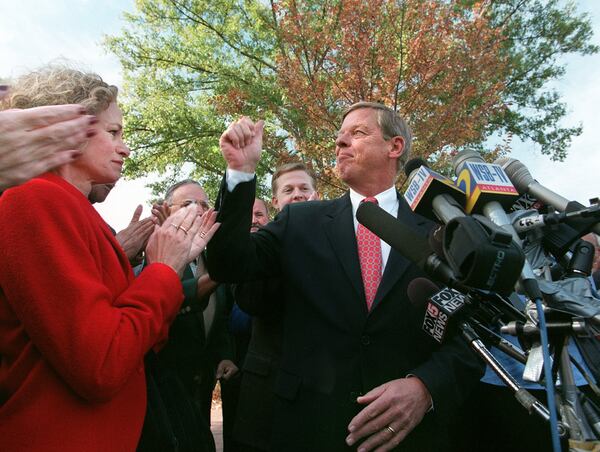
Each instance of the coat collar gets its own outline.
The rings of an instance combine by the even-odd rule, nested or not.
[[[326,233],[333,248],[358,297],[362,301],[362,305],[365,315],[368,315],[360,267],[352,214],[352,207],[348,191],[344,196],[334,201],[332,209],[327,215],[330,220],[326,225]],[[392,248],[370,313],[382,302],[390,291],[402,277],[410,265],[410,261]],[[417,229],[424,223],[412,212],[402,196],[398,192],[399,205],[397,218],[406,224]]]
[[[411,262],[400,253],[392,248],[377,292],[371,310],[371,312],[384,300],[386,296],[401,278],[408,268]],[[403,197],[398,193],[399,206],[397,218],[404,224],[414,228],[418,229],[420,223],[417,216],[413,213]]]
[[[328,238],[338,259],[358,297],[364,301],[365,299],[360,267],[353,221],[352,208],[349,194],[347,191],[342,197],[333,201],[331,211],[326,214],[328,221],[325,225],[325,230]]]

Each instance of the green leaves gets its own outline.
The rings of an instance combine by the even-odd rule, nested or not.
[[[126,15],[129,25],[117,36],[106,38],[106,46],[121,59],[126,75],[121,100],[124,105],[127,139],[134,153],[124,169],[129,178],[157,171],[164,179],[154,187],[158,195],[167,182],[190,176],[202,181],[209,194],[215,194],[224,166],[218,147],[218,138],[229,122],[243,115],[266,120],[265,150],[258,171],[263,196],[268,190],[269,175],[279,163],[298,158],[311,165],[317,174],[321,192],[331,196],[344,189],[331,168],[335,161],[333,144],[341,110],[358,100],[375,100],[397,108],[409,120],[415,135],[414,153],[437,160],[441,169],[447,165],[450,153],[468,147],[492,155],[509,150],[512,135],[533,141],[552,159],[564,159],[572,137],[581,133],[580,126],[562,126],[566,108],[559,95],[551,89],[551,82],[565,73],[560,58],[567,53],[589,54],[599,51],[591,42],[591,28],[587,17],[578,15],[573,4],[550,0],[441,1],[437,0],[343,0],[223,0],[137,0],[135,13]],[[489,145],[491,136],[501,137],[500,145]]]

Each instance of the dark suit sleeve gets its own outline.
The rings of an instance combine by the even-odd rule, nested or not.
[[[409,373],[420,378],[427,388],[432,398],[435,412],[442,417],[451,416],[459,407],[463,405],[473,385],[482,377],[485,370],[485,365],[470,349],[462,337],[456,336],[445,344],[438,350],[432,353],[429,359]]]
[[[270,278],[266,280],[246,282],[235,285],[233,293],[236,302],[243,311],[253,316],[269,317],[275,315],[273,311],[280,312],[281,296],[282,291],[279,279]]]
[[[221,226],[207,246],[207,266],[212,279],[217,281],[233,283],[267,278],[271,276],[277,276],[280,269],[279,261],[280,249],[280,238],[283,234],[287,223],[287,215],[279,215],[278,219],[256,233],[250,234],[252,207],[255,196],[256,178],[252,181],[239,183],[231,193],[227,189],[225,179],[223,179],[216,205],[219,211],[217,221],[221,222]]]
[[[231,296],[230,292],[225,285],[220,285],[216,291],[217,300],[216,301],[217,305],[215,314],[214,325],[214,331],[212,336],[210,349],[213,361],[217,366],[220,361],[226,359],[233,361],[234,359],[233,345],[228,328],[228,307],[231,301]]]

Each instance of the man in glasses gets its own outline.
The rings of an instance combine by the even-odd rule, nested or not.
[[[233,354],[232,346],[226,323],[229,303],[226,286],[220,286],[210,278],[206,270],[203,252],[196,262],[192,262],[185,270],[182,279],[185,298],[179,313],[169,330],[169,342],[159,354],[160,361],[171,369],[175,370],[189,393],[201,406],[203,416],[210,422],[210,414],[212,395],[216,380],[221,378],[227,380],[238,372],[238,367],[232,362]],[[153,206],[152,212],[160,224],[171,214],[183,207],[195,204],[198,209],[198,215],[205,213],[210,207],[208,196],[199,183],[191,179],[186,179],[175,184],[167,190],[163,204]]]
[[[207,194],[205,192],[199,183],[191,179],[186,179],[175,184],[168,189],[165,195],[165,202],[169,207],[171,214],[182,208],[194,204],[198,207],[200,215],[210,208]]]

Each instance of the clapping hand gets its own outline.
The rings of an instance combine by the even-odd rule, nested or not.
[[[190,250],[190,262],[197,258],[202,251],[203,251],[210,240],[221,224],[216,222],[218,212],[217,212],[212,208],[209,209],[200,217],[201,221],[200,231],[195,237],[192,243],[192,246]]]
[[[154,230],[155,221],[150,217],[140,220],[143,209],[142,205],[138,205],[128,226],[116,234],[116,238],[121,245],[132,265],[137,264],[147,243],[150,236]]]
[[[157,202],[152,207],[151,212],[157,224],[162,225],[171,214],[169,206],[164,202]]]
[[[32,108],[22,110],[16,109],[0,111],[0,191],[12,186],[20,184],[55,167],[68,163],[78,158],[82,153],[78,148],[89,138],[97,132],[90,127],[98,121],[95,117],[86,114],[86,110],[80,105],[58,105]]]
[[[162,263],[169,266],[181,277],[185,267],[190,261],[190,252],[194,238],[199,233],[201,224],[201,219],[197,214],[197,210],[195,206],[189,206],[179,209],[176,213],[172,215],[161,225],[155,225],[154,230],[148,241],[146,248],[146,258],[149,263]]]

